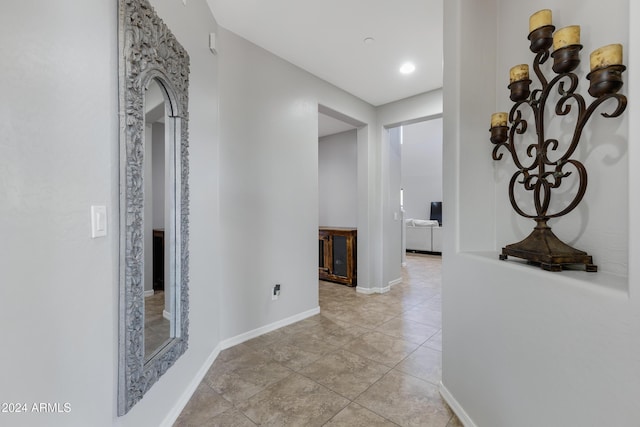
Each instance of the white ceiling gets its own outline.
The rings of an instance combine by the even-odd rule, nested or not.
[[[206,0],[220,25],[282,58],[375,106],[384,104],[442,87],[443,27],[443,0]],[[411,75],[401,75],[398,70],[404,61],[413,61],[417,70]],[[363,43],[368,36],[376,40],[370,44]]]

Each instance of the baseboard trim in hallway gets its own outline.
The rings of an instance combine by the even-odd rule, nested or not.
[[[442,397],[453,411],[456,415],[462,424],[466,427],[477,427],[476,425],[458,402],[444,385],[441,380],[439,387],[439,392]]]
[[[247,332],[225,340],[221,342],[222,350],[229,348],[277,329],[284,327],[320,313],[320,307],[319,307],[303,312],[297,314],[281,320]]]

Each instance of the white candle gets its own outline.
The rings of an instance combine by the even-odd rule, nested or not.
[[[491,128],[496,127],[503,126],[507,126],[507,113],[505,112],[497,112],[492,114],[491,119]]]
[[[576,25],[565,27],[555,32],[553,36],[553,46],[555,50],[568,46],[573,45],[580,44],[580,26]]]
[[[516,81],[525,80],[529,79],[529,66],[526,64],[522,64],[514,66],[510,70],[510,84]]]
[[[618,65],[622,64],[623,53],[621,44],[611,44],[599,48],[593,51],[590,56],[590,66],[591,70],[602,68],[612,65]]]
[[[535,13],[530,17],[529,22],[529,32],[531,32],[538,28],[552,24],[552,11],[548,9],[544,9]]]

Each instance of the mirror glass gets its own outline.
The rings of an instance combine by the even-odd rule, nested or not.
[[[166,221],[173,207],[167,202],[175,198],[166,194],[173,187],[166,182],[171,165],[166,163],[171,159],[171,148],[176,146],[171,134],[167,133],[171,119],[168,114],[171,109],[164,87],[158,79],[154,78],[150,82],[145,93],[144,164],[144,210],[143,214],[144,232],[144,322],[144,359],[146,363],[175,336],[175,303],[174,297],[175,280],[171,280],[170,271],[171,262],[170,253],[170,245],[164,242],[173,234],[171,224]]]

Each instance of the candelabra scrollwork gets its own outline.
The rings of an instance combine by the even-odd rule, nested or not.
[[[619,63],[611,64],[606,60],[594,63],[594,52],[591,57],[592,69],[586,78],[590,81],[589,94],[594,98],[588,106],[583,96],[576,92],[579,84],[578,76],[573,72],[579,65],[581,45],[575,42],[557,46],[554,25],[543,25],[529,32],[530,50],[536,54],[533,63],[533,70],[540,83],[540,88],[532,90],[526,64],[512,68],[512,80],[509,86],[510,98],[514,103],[508,115],[508,127],[506,113],[495,113],[492,117],[490,140],[494,145],[492,156],[493,160],[501,161],[505,150],[510,154],[517,169],[510,179],[508,189],[511,205],[519,215],[537,222],[533,231],[526,239],[503,248],[499,259],[505,259],[509,256],[525,259],[551,271],[560,271],[564,266],[572,264],[584,264],[586,271],[597,271],[591,256],[562,242],[551,230],[547,223],[551,219],[563,216],[575,209],[584,197],[587,186],[587,170],[580,161],[572,158],[578,146],[585,126],[594,113],[605,101],[613,100],[614,109],[600,114],[608,118],[617,117],[625,111],[627,98],[618,92],[622,86],[622,73],[626,68]],[[573,110],[575,117],[575,127],[568,143],[562,144],[564,152],[558,153],[561,145],[557,139],[547,138],[545,131],[545,113],[553,91],[556,101],[554,110],[555,116],[568,116]],[[567,205],[551,212],[552,191],[561,187],[564,179],[576,172],[577,192]],[[534,120],[536,136],[535,142],[518,151],[517,145],[530,127],[524,113],[527,108]],[[532,192],[534,213],[521,207],[516,197],[516,188]],[[549,58],[553,59],[552,69],[556,76],[548,80],[541,67]],[[552,43],[556,49],[550,53]],[[549,158],[552,151],[554,160]]]

